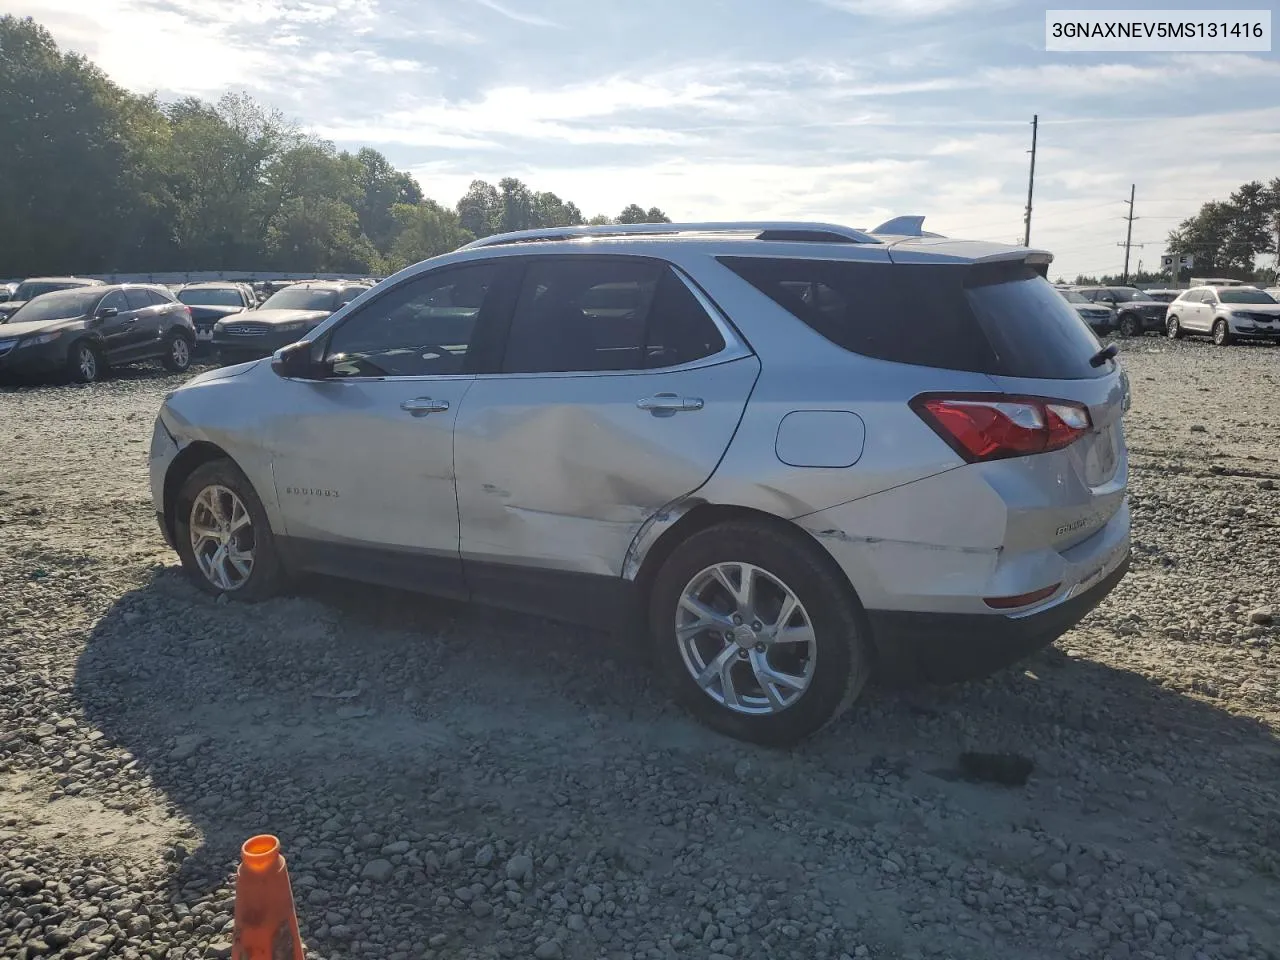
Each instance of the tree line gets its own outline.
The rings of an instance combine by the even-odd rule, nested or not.
[[[1213,201],[1203,204],[1196,215],[1181,222],[1168,236],[1169,253],[1194,255],[1194,268],[1183,269],[1181,279],[1185,280],[1193,273],[1198,276],[1220,276],[1259,282],[1280,282],[1280,276],[1274,266],[1259,267],[1259,257],[1276,253],[1280,238],[1280,176],[1266,183],[1254,181],[1241,185],[1224,201]]]
[[[394,167],[378,150],[341,151],[245,95],[229,94],[212,104],[192,97],[169,103],[125,91],[83,56],[61,52],[49,33],[33,20],[0,15],[0,129],[9,132],[0,159],[0,276],[83,273],[266,269],[382,275],[496,232],[588,223],[669,222],[661,209],[630,204],[615,217],[600,215],[587,220],[576,204],[507,177],[495,186],[477,179],[453,208],[426,197],[414,177]]]

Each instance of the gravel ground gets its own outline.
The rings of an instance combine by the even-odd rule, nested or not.
[[[237,845],[260,830],[279,834],[289,860],[304,938],[313,958],[927,958],[1280,958],[1280,631],[1265,611],[1280,600],[1280,350],[1147,340],[1124,345],[1136,399],[1129,415],[1136,553],[1132,572],[1103,607],[1046,653],[985,683],[901,693],[874,691],[837,726],[795,752],[766,752],[710,735],[669,705],[629,641],[556,624],[329,581],[254,608],[217,603],[190,588],[159,538],[147,494],[145,456],[154,410],[176,380],[145,369],[93,387],[52,387],[0,392],[0,645],[0,956],[228,957]],[[963,750],[1016,751],[1036,764],[1025,787],[970,782],[956,771]]]

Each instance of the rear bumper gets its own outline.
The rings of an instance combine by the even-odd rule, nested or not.
[[[972,614],[946,614],[871,610],[867,612],[878,657],[878,677],[890,683],[921,682],[952,682],[977,678],[1014,663],[1054,642],[1102,602],[1126,574],[1130,560],[1127,549],[1118,566],[1093,586],[1045,610],[1020,617]]]

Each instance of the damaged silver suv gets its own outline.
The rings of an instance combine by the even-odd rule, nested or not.
[[[851,704],[871,676],[948,679],[982,674],[1049,644],[1104,599],[1128,567],[1127,459],[1121,421],[1128,387],[1116,361],[1044,278],[1050,257],[1041,251],[923,235],[907,219],[871,232],[815,223],[734,223],[560,228],[490,237],[387,278],[272,358],[200,375],[165,400],[150,449],[153,498],[163,532],[202,589],[249,601],[271,596],[286,573],[338,575],[610,627],[642,625],[675,696],[703,721],[729,735],[767,744],[789,744],[824,727]]]

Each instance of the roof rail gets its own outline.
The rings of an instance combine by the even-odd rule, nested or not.
[[[913,237],[930,237],[937,238],[943,235],[924,231],[922,226],[926,216],[920,215],[905,215],[890,219],[869,232],[875,235],[887,235]]]
[[[815,242],[880,243],[878,239],[863,231],[843,226],[815,222],[761,221],[737,222],[617,224],[593,226],[576,226],[554,227],[499,234],[478,239],[460,248],[466,249],[507,244],[600,237],[653,236],[675,236],[694,233],[753,233],[761,240],[787,240]]]

